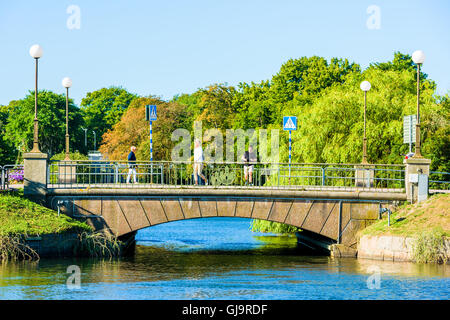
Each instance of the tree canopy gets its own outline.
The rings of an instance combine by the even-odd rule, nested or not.
[[[51,156],[56,153],[63,151],[65,147],[65,122],[66,98],[64,94],[57,94],[50,91],[43,90],[38,92],[38,108],[39,130],[39,138],[40,150],[47,153]],[[34,92],[30,91],[26,97],[20,100],[12,100],[7,107],[8,111],[8,115],[7,122],[5,126],[4,138],[17,148],[22,148],[24,152],[31,150],[33,142],[33,125],[35,102]],[[80,143],[85,140],[81,138],[82,132],[81,127],[84,123],[82,113],[79,108],[74,105],[71,99],[69,101],[69,130],[71,145],[72,148],[82,150],[84,144]]]
[[[149,122],[145,120],[145,105],[157,105],[158,115],[158,120],[153,122],[153,158],[156,160],[163,160],[170,159],[171,151],[174,145],[171,139],[172,132],[178,128],[190,129],[189,113],[184,106],[175,102],[166,102],[154,97],[138,98],[133,100],[118,123],[104,135],[103,144],[100,148],[101,152],[107,154],[109,159],[120,160],[126,160],[131,146],[137,146],[136,154],[138,159],[145,160],[150,160]]]
[[[117,87],[111,87],[107,88],[102,88],[92,92],[88,92],[85,98],[82,99],[80,106],[84,113],[85,124],[90,131],[95,131],[100,143],[102,135],[114,126],[120,119],[124,112],[128,107],[133,99],[137,98],[138,96],[129,92],[123,88]]]
[[[158,107],[158,120],[153,122],[154,159],[170,161],[171,151],[175,143],[171,141],[171,134],[175,129],[182,128],[189,130],[193,134],[193,121],[202,121],[203,129],[216,128],[223,132],[227,129],[282,129],[282,117],[287,115],[298,116],[298,130],[293,133],[292,157],[295,162],[337,162],[357,163],[361,161],[362,146],[364,94],[359,87],[362,80],[369,80],[373,86],[367,94],[367,118],[368,160],[373,163],[400,163],[408,149],[402,138],[403,116],[416,113],[416,79],[417,67],[409,55],[395,52],[392,61],[373,63],[363,72],[359,65],[346,59],[333,58],[329,60],[322,57],[302,57],[286,61],[271,79],[249,83],[241,82],[236,87],[223,83],[214,84],[201,88],[190,94],[179,94],[168,102],[154,96],[140,97],[120,87],[103,88],[89,93],[82,99],[80,108],[70,103],[69,123],[72,149],[85,153],[83,126],[96,132],[100,150],[107,153],[111,159],[125,159],[131,145],[138,146],[138,158],[149,159],[149,126],[145,118],[145,105],[155,103]],[[436,94],[436,84],[421,71],[421,125],[422,153],[432,160],[432,170],[450,171],[450,127],[449,123],[450,99],[448,95],[440,96]],[[17,149],[29,150],[32,144],[34,103],[34,95],[31,91],[24,99],[12,101],[6,106],[0,106],[0,161],[9,163],[16,157]],[[39,136],[42,151],[53,154],[63,151],[65,126],[65,96],[46,91],[39,91]],[[288,135],[280,131],[280,161],[288,161]]]

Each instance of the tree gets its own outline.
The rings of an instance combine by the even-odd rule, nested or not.
[[[237,110],[235,127],[244,129],[253,128],[265,128],[272,122],[276,113],[274,109],[274,105],[269,96],[270,85],[268,81],[262,81],[261,83],[257,84],[253,82],[250,85],[246,83],[240,83],[238,87],[239,91],[235,95],[234,103]]]
[[[180,128],[189,129],[190,125],[189,114],[184,106],[175,102],[166,102],[154,97],[138,98],[133,101],[127,109],[118,123],[104,135],[103,144],[100,148],[101,152],[107,153],[109,159],[116,160],[126,160],[126,157],[133,145],[137,147],[137,158],[141,160],[150,160],[149,135],[149,123],[145,119],[145,105],[157,105],[158,119],[153,122],[153,156],[154,160],[170,160],[171,155],[171,151],[175,144],[171,139],[172,132],[176,129]]]
[[[104,88],[91,92],[87,93],[86,97],[81,100],[81,108],[84,113],[84,118],[87,128],[91,131],[95,131],[97,137],[101,138],[106,131],[110,129],[118,122],[125,111],[133,100],[139,96],[133,94],[122,88],[118,87],[110,87],[108,88]]]
[[[403,143],[403,116],[415,113],[416,100],[415,77],[409,70],[397,71],[390,70],[386,71],[379,68],[369,68],[362,75],[354,74],[342,85],[335,85],[326,89],[312,104],[308,109],[298,114],[300,126],[299,130],[293,133],[293,161],[340,163],[359,163],[362,159],[363,111],[363,93],[358,86],[363,79],[369,79],[373,88],[367,93],[367,117],[368,161],[374,163],[401,163],[404,158],[400,155],[406,153],[408,146]],[[435,86],[433,82],[426,80],[421,83],[421,116],[422,138],[424,148],[423,152],[426,157],[433,156],[427,152],[433,148],[429,147],[441,141],[439,130],[444,130],[445,125],[443,121],[439,123],[433,120],[439,113],[440,108],[434,97]]]
[[[65,120],[66,98],[64,94],[57,94],[50,91],[43,90],[38,92],[38,102],[39,140],[40,150],[47,153],[51,156],[65,149]],[[33,125],[35,101],[34,92],[30,91],[28,95],[22,100],[11,101],[8,106],[9,110],[9,115],[5,129],[5,138],[10,143],[16,147],[23,146],[24,150],[31,150],[33,142]],[[84,150],[84,141],[81,128],[84,124],[81,110],[73,104],[73,100],[69,99],[69,132],[72,149]]]
[[[15,157],[16,148],[11,144],[12,143],[3,137],[5,137],[6,125],[9,113],[9,108],[6,106],[0,106],[0,165],[9,164],[14,163]]]
[[[305,57],[298,59],[291,59],[282,65],[279,72],[271,79],[271,95],[274,100],[278,102],[286,102],[292,100],[297,96],[309,101],[322,90],[336,83],[343,83],[347,74],[360,71],[359,65],[353,63],[349,63],[347,59],[344,60],[336,58],[331,59],[329,64],[325,58],[314,56],[309,58]]]
[[[205,89],[200,89],[199,92],[200,97],[199,106],[201,113],[196,120],[199,121],[203,121],[205,127],[210,127],[219,129],[222,128],[229,128],[233,125],[235,113],[236,110],[233,103],[234,96],[236,92],[235,88],[231,86],[227,86],[223,84],[215,84],[209,86]]]

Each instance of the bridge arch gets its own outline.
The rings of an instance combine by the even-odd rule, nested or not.
[[[207,195],[197,196],[180,194],[178,195],[137,195],[133,196],[119,195],[56,195],[48,197],[49,205],[55,209],[59,199],[63,201],[62,211],[66,214],[75,218],[86,219],[96,230],[108,230],[117,236],[123,236],[159,224],[182,220],[213,217],[235,217],[257,219],[285,223],[350,246],[356,246],[356,232],[377,219],[379,214],[380,202],[343,199],[296,198],[288,197],[271,196],[261,197],[248,195],[244,196],[224,195],[226,196]]]

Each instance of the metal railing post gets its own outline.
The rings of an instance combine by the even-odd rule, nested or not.
[[[325,174],[326,167],[322,167],[321,170],[322,168],[322,186],[325,186],[326,172]]]

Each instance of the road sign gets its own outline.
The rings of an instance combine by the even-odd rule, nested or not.
[[[409,143],[407,144],[415,143],[416,135],[416,129],[415,131],[416,123],[416,115],[407,115],[409,116],[404,116],[403,127],[403,143]]]
[[[146,120],[149,121],[153,121],[157,120],[157,106],[155,105],[146,105]]]
[[[157,106],[155,105],[146,105],[146,120],[149,121],[150,129],[150,161],[153,161],[153,149],[152,130],[152,121],[158,120],[157,119]],[[152,183],[153,168],[152,166],[151,169],[152,170],[151,177],[151,181]]]
[[[291,171],[291,157],[292,143],[291,132],[295,130],[297,130],[297,117],[293,116],[284,116],[283,119],[283,130],[288,131],[289,131],[289,183],[290,185]]]
[[[284,117],[283,118],[283,130],[290,131],[297,130],[297,117],[293,116],[286,116]]]

